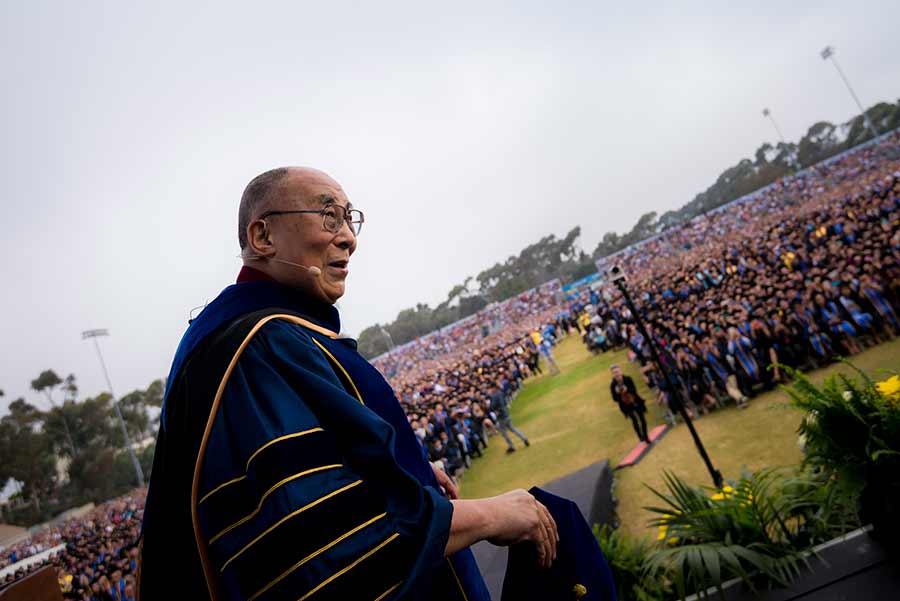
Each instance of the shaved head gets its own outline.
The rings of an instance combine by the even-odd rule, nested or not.
[[[270,203],[275,191],[280,188],[290,171],[288,167],[281,167],[264,172],[252,179],[246,187],[242,195],[238,215],[239,244],[242,251],[247,247],[247,228],[254,215],[261,213]]]
[[[241,250],[245,250],[247,245],[247,228],[254,217],[274,207],[286,192],[305,193],[307,184],[325,183],[340,189],[339,185],[330,176],[319,170],[307,167],[279,167],[262,173],[249,182],[244,191],[241,199],[238,218],[238,237]]]

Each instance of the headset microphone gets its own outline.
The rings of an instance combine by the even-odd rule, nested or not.
[[[319,277],[322,273],[321,268],[314,266],[308,266],[273,257],[267,259],[269,260],[281,263],[303,269],[307,270],[310,275],[314,277]]]
[[[314,266],[308,266],[274,257],[264,258],[262,257],[254,256],[252,257],[245,257],[257,260],[267,260],[282,263],[291,266],[307,270],[308,273],[313,277],[319,277],[322,273],[321,268]]]

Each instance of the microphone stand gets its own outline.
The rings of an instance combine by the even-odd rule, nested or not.
[[[654,340],[647,331],[640,313],[635,306],[627,290],[624,277],[620,277],[613,282],[623,295],[625,301],[635,320],[637,327],[647,342],[653,360],[664,377],[675,399],[675,408],[688,428],[698,451],[703,460],[716,488],[722,489],[723,481],[721,472],[714,467],[696,430],[690,418],[685,409],[685,404],[681,394],[681,389],[674,380],[670,370],[664,369]]]

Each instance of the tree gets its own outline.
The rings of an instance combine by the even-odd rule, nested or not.
[[[628,233],[623,236],[623,241],[629,245],[634,244],[640,241],[653,236],[658,233],[657,220],[657,214],[654,210],[642,215]]]
[[[103,501],[118,492],[123,492],[128,489],[117,488],[113,483],[112,474],[113,465],[124,444],[121,430],[117,427],[112,398],[108,393],[102,393],[95,397],[85,399],[80,402],[68,402],[58,409],[64,416],[66,422],[71,424],[74,441],[80,452],[73,457],[68,469],[70,494],[74,498],[98,502]],[[52,425],[52,421],[47,421],[48,432]]]
[[[22,495],[31,501],[36,509],[40,511],[41,499],[48,496],[55,486],[56,476],[55,464],[57,459],[49,443],[49,439],[40,429],[41,412],[21,398],[10,404],[10,413],[0,420],[0,456],[3,460],[0,464],[0,481],[5,482],[11,478],[23,483]]]
[[[64,393],[64,401],[73,401],[76,399],[78,392],[76,381],[74,374],[69,374],[62,383],[62,389]]]
[[[77,392],[77,387],[75,384],[75,376],[71,374],[64,381],[52,370],[45,370],[35,379],[31,381],[31,388],[36,391],[44,393],[52,408],[56,408],[56,403],[54,399],[53,394],[57,386],[63,384],[63,391],[67,398],[71,395],[73,399]],[[77,455],[77,450],[67,421],[62,413],[59,413],[62,417],[61,423],[62,427],[62,432],[70,447],[71,456]]]
[[[388,351],[390,347],[388,341],[381,332],[382,327],[379,323],[362,330],[358,337],[358,350],[364,357],[373,358]]]
[[[63,382],[53,370],[45,370],[35,379],[31,381],[31,388],[38,392],[43,392],[51,404],[55,404],[52,395],[55,388]]]
[[[840,146],[836,134],[836,126],[826,121],[820,121],[811,126],[804,137],[800,140],[798,151],[798,159],[802,165],[809,166],[821,161],[840,151]]]
[[[593,257],[595,260],[612,254],[624,248],[619,235],[614,232],[607,232],[601,239],[593,253]]]
[[[152,381],[145,391],[145,403],[150,406],[161,407],[164,398],[166,382],[162,379]]]
[[[116,460],[116,453],[114,449],[107,447],[99,447],[88,453],[83,453],[73,460],[69,467],[69,473],[73,492],[75,497],[86,501],[89,500],[97,503],[105,501],[116,493],[116,476],[113,470]]]
[[[133,440],[140,441],[147,437],[150,423],[147,407],[152,406],[160,407],[162,403],[164,388],[162,380],[155,380],[144,390],[135,390],[122,397],[119,401],[120,408],[128,431]]]
[[[526,247],[517,255],[512,255],[475,276],[466,278],[463,283],[455,285],[449,292],[446,300],[434,308],[422,303],[399,312],[394,321],[388,324],[372,326],[363,330],[359,335],[358,348],[363,355],[371,358],[388,350],[389,345],[382,332],[382,327],[388,331],[395,344],[400,345],[473,314],[494,301],[502,301],[558,277],[567,282],[593,273],[595,269],[592,259],[577,245],[582,231],[577,225],[562,238],[549,235]]]
[[[21,397],[9,404],[9,415],[3,418],[9,417],[15,423],[18,428],[22,429],[31,427],[41,419],[41,412],[34,406],[26,402],[25,399]]]

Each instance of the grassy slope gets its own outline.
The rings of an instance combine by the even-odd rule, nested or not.
[[[638,442],[631,426],[611,400],[609,393],[609,366],[617,361],[637,382],[641,381],[634,366],[628,364],[624,352],[593,356],[586,351],[578,338],[572,335],[557,347],[556,357],[563,371],[557,376],[544,375],[530,380],[515,400],[512,410],[513,421],[531,440],[532,446],[526,450],[514,436],[518,452],[507,456],[502,438],[492,436],[486,456],[476,461],[463,477],[461,492],[463,497],[474,498],[496,494],[510,489],[546,483],[607,457],[614,466]],[[738,410],[732,406],[696,421],[696,427],[714,463],[727,479],[738,476],[741,469],[797,463],[802,457],[795,440],[799,416],[792,410],[776,406],[786,401],[786,395],[779,390],[757,396],[747,410]],[[634,533],[646,532],[645,523],[649,516],[642,508],[652,502],[653,496],[644,483],[661,489],[663,470],[668,468],[695,484],[708,484],[710,479],[685,427],[680,425],[666,435],[637,466],[617,472],[616,494],[623,527]],[[852,359],[857,366],[873,374],[880,368],[900,369],[900,338],[864,352]],[[648,413],[649,428],[662,423],[660,411],[652,404]],[[845,366],[832,366],[812,374],[818,380]],[[641,393],[649,402],[652,397],[645,388]]]

